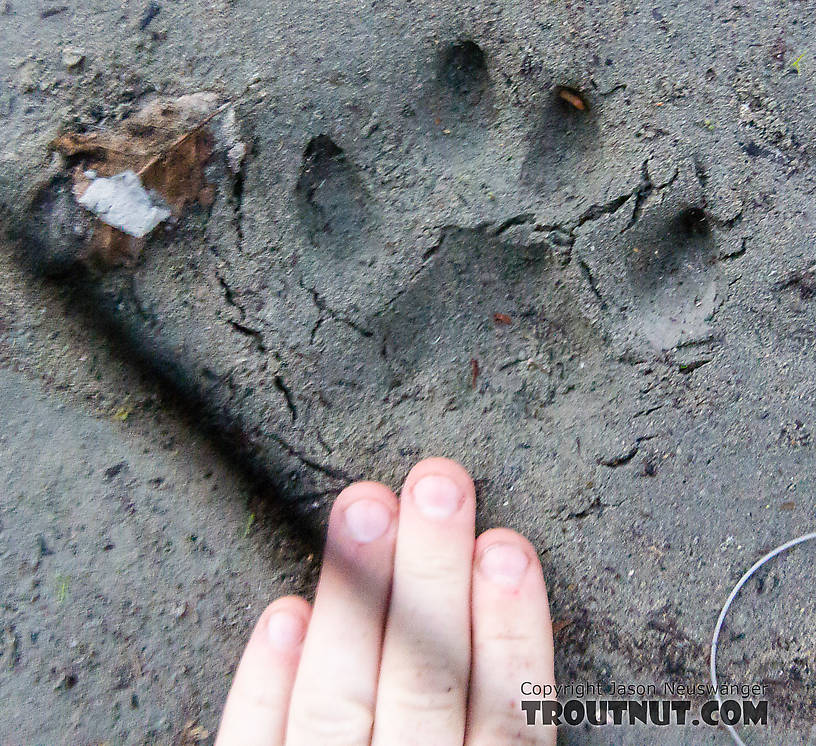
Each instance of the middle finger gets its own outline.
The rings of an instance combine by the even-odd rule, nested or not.
[[[409,745],[455,746],[463,743],[471,644],[470,629],[470,590],[475,524],[475,492],[472,480],[460,465],[447,459],[435,458],[419,462],[409,474],[402,490],[391,599],[386,625],[377,698],[373,746]]]

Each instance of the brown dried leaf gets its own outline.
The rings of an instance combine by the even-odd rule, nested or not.
[[[183,207],[189,202],[198,201],[203,189],[208,186],[204,174],[204,166],[211,156],[213,148],[213,139],[211,134],[201,126],[191,132],[180,137],[165,151],[158,154],[140,169],[137,172],[146,188],[155,190],[163,197],[175,215],[179,215]]]
[[[145,243],[145,239],[132,236],[104,223],[100,220],[96,220],[85,257],[87,263],[100,269],[122,266],[133,266],[136,262]]]
[[[155,154],[161,144],[134,139],[119,135],[104,133],[69,133],[52,140],[51,147],[67,157],[82,162],[82,171],[89,169],[96,171],[100,176],[109,177],[128,169],[139,171]]]
[[[213,151],[213,138],[205,126],[223,107],[216,108],[214,94],[201,93],[188,95],[172,100],[163,99],[149,103],[114,132],[66,133],[52,141],[51,147],[72,161],[73,194],[79,200],[90,183],[85,171],[92,170],[102,177],[110,177],[130,169],[138,174],[145,188],[155,190],[164,200],[177,218],[186,205],[196,201],[206,207],[213,203],[214,191],[205,179],[204,168]],[[144,243],[96,219],[86,258],[92,263],[108,266],[133,263],[138,257]]]

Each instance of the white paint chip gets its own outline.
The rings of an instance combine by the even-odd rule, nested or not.
[[[169,209],[155,205],[135,172],[129,170],[108,178],[95,178],[80,199],[79,203],[95,214],[105,223],[135,237],[141,238],[147,235],[159,224],[171,216]]]

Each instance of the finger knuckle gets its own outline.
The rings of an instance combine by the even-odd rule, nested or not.
[[[502,744],[506,746],[545,746],[554,743],[554,734],[553,729],[539,726],[528,726],[524,721],[524,715],[520,708],[517,700],[507,701],[506,706],[497,708],[481,717],[481,722],[475,732],[471,732],[471,739],[467,743],[476,746],[486,746],[496,744]]]
[[[451,582],[461,577],[465,571],[462,558],[442,551],[434,551],[415,556],[406,557],[402,569],[402,575],[407,578],[425,584],[439,585],[440,583]]]
[[[447,668],[429,664],[417,669],[407,669],[395,675],[390,694],[392,705],[404,711],[426,714],[437,712],[456,712],[463,706],[465,695],[465,685],[461,678],[453,671]]]
[[[297,734],[296,743],[313,744],[323,744],[327,746],[368,746],[374,720],[373,705],[347,697],[313,695],[290,709],[288,729],[289,734]]]
[[[484,646],[516,649],[529,650],[534,643],[532,636],[529,631],[516,628],[511,626],[507,626],[483,635],[479,641],[479,644]]]

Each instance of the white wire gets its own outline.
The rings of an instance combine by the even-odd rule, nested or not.
[[[771,559],[797,545],[806,541],[816,539],[816,532],[811,532],[789,541],[775,548],[754,563],[748,571],[744,573],[732,590],[720,612],[714,632],[711,644],[710,669],[711,681],[718,704],[722,706],[723,702],[718,691],[716,664],[716,657],[719,637],[727,611],[741,589],[751,576],[763,565]],[[732,725],[723,724],[731,736],[737,746],[746,746]]]

